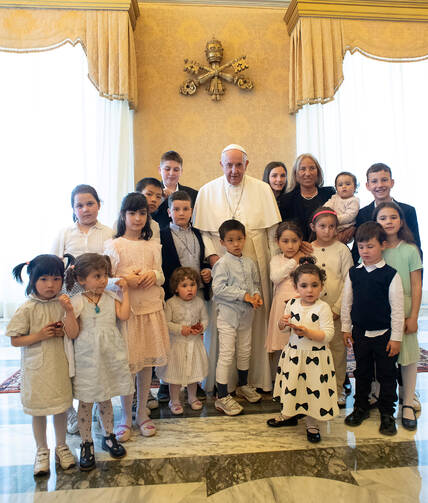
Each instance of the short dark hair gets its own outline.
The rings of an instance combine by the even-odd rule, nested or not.
[[[198,272],[194,269],[189,267],[179,267],[174,270],[170,279],[170,288],[172,293],[176,294],[176,291],[180,282],[187,278],[195,281],[199,289],[200,283],[200,276]]]
[[[183,160],[181,156],[175,151],[171,150],[166,152],[161,156],[160,164],[164,163],[162,162],[169,161],[174,161],[178,163],[182,166],[183,164]]]
[[[299,279],[301,275],[306,274],[312,274],[316,276],[320,279],[321,284],[324,284],[326,280],[326,273],[324,269],[320,269],[316,264],[316,258],[311,256],[305,256],[300,258],[299,265],[291,274],[293,282],[296,287]]]
[[[356,189],[358,185],[356,176],[350,172],[345,171],[339,172],[335,178],[335,182],[334,183],[336,188],[337,186],[337,181],[340,176],[348,176],[352,178],[355,188]]]
[[[178,190],[180,191],[173,192],[168,198],[168,208],[171,208],[172,206],[173,201],[179,200],[182,201],[189,201],[191,206],[192,206],[192,201],[190,196],[187,192],[183,190]]]
[[[381,171],[385,171],[389,173],[389,174],[392,179],[392,173],[390,167],[383,163],[375,163],[369,167],[366,173],[366,177],[368,181],[368,178],[369,174],[374,173]]]
[[[84,184],[79,184],[81,185],[78,185],[72,190],[71,195],[71,206],[73,210],[73,221],[76,222],[77,218],[74,213],[74,200],[76,195],[79,194],[87,194],[87,193],[92,195],[98,204],[101,204],[101,202],[98,195],[96,190],[92,186]]]
[[[158,179],[151,177],[145,177],[138,181],[136,185],[136,192],[142,192],[148,185],[152,185],[159,188],[163,190],[162,184],[161,183]]]
[[[230,219],[223,222],[219,228],[218,232],[221,240],[224,240],[227,233],[234,230],[241,231],[245,237],[246,235],[245,226],[239,221],[234,219]]]
[[[145,208],[147,212],[147,220],[145,225],[142,229],[140,239],[148,240],[152,237],[153,233],[150,225],[151,221],[146,197],[140,192],[131,192],[124,197],[122,201],[117,224],[117,232],[115,236],[116,238],[124,235],[126,230],[125,217],[127,211],[137,211]]]
[[[362,223],[357,229],[355,236],[355,243],[366,242],[373,238],[377,240],[381,244],[387,241],[387,237],[386,233],[380,224],[374,221],[370,221]]]
[[[77,258],[74,266],[67,269],[65,276],[65,284],[68,291],[72,290],[74,284],[78,281],[78,277],[85,279],[93,270],[104,270],[110,278],[112,275],[112,267],[110,257],[106,255],[101,255],[97,253],[84,253]]]
[[[67,259],[67,266],[65,267],[62,259],[55,255],[47,254],[43,254],[37,256],[30,261],[22,263],[14,267],[12,272],[13,276],[18,283],[23,283],[22,276],[22,269],[27,265],[27,273],[29,276],[29,282],[26,289],[26,296],[32,293],[37,295],[38,293],[36,289],[36,283],[41,276],[60,276],[63,280],[64,276],[65,268],[74,263],[74,257],[68,253],[63,256]]]

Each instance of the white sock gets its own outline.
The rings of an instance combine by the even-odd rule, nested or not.
[[[137,413],[136,420],[137,424],[141,424],[145,420],[149,419],[146,408],[147,408],[148,395],[150,390],[152,377],[152,367],[146,367],[137,373]]]
[[[53,416],[53,421],[55,433],[56,441],[56,447],[66,445],[66,438],[67,416],[67,412],[57,414]]]

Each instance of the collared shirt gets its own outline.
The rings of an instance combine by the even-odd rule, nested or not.
[[[396,273],[391,282],[389,288],[389,301],[391,309],[391,335],[390,340],[395,341],[402,341],[404,325],[404,301],[402,283],[399,275]],[[351,310],[353,302],[353,296],[352,283],[348,272],[345,282],[343,290],[341,314],[342,328],[342,332],[351,332],[352,323],[351,318]],[[384,259],[373,265],[366,265],[362,262],[357,268],[365,267],[366,271],[369,273],[386,265]],[[387,330],[366,330],[364,335],[367,337],[376,337],[384,334]]]
[[[199,273],[200,271],[200,246],[197,238],[190,225],[185,229],[171,222],[170,224],[170,228],[176,250],[182,267],[190,267],[194,269]]]
[[[79,227],[77,222],[73,225],[62,230],[57,237],[52,247],[52,253],[60,257],[64,257],[64,253],[69,253],[75,257],[77,257],[85,253],[90,252],[102,254],[104,249],[104,243],[108,240],[112,238],[114,233],[112,229],[102,224],[97,221],[95,225],[90,228],[87,233],[83,232]]]
[[[260,293],[260,280],[257,268],[254,262],[248,257],[237,257],[227,252],[215,264],[212,271],[213,277],[212,290],[213,288],[214,299],[222,313],[223,319],[235,328],[239,325],[240,319],[252,310],[252,306],[248,303],[244,302],[244,297],[247,292],[252,296],[256,293]]]

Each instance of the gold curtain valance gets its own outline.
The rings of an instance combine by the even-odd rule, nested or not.
[[[325,103],[332,100],[343,79],[343,59],[346,51],[359,51],[371,57],[386,61],[414,61],[428,58],[428,22],[408,22],[319,18],[304,17],[298,20],[291,35],[290,48],[289,112],[295,113],[306,104]]]
[[[68,42],[74,44],[81,43],[86,53],[88,60],[89,77],[102,96],[111,99],[128,100],[130,108],[136,108],[138,103],[137,88],[136,58],[133,32],[128,12],[118,11],[83,11],[8,9],[0,12],[0,51],[28,52],[49,50]]]

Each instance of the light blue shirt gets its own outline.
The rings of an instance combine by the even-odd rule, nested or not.
[[[212,281],[213,297],[223,318],[233,327],[237,328],[241,319],[253,310],[252,306],[243,300],[246,293],[248,293],[252,296],[257,293],[260,294],[260,280],[257,268],[253,260],[248,257],[237,257],[226,251],[226,254],[217,261],[212,269],[213,283]]]

